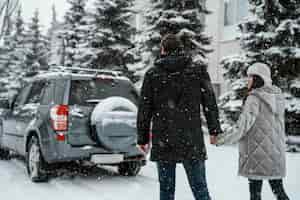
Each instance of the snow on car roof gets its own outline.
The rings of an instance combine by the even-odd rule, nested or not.
[[[34,77],[35,80],[46,79],[66,78],[79,78],[77,79],[84,78],[93,78],[98,77],[96,78],[110,79],[114,79],[130,81],[129,80],[127,77],[119,75],[112,75],[97,73],[99,74],[94,73],[96,74],[81,73],[63,72],[44,72],[46,73],[39,74]]]

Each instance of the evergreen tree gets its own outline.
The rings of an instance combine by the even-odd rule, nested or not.
[[[28,30],[26,34],[26,44],[28,48],[28,50],[26,53],[25,60],[24,64],[27,71],[32,71],[47,70],[48,68],[49,45],[49,41],[48,38],[41,33],[39,19],[39,14],[38,10],[36,10],[32,19],[30,23],[29,24]]]
[[[51,25],[54,26],[58,23],[57,17],[57,13],[56,8],[54,3],[52,6],[52,18]]]
[[[224,59],[222,63],[226,70],[225,75],[225,79],[229,80],[233,89],[223,96],[221,105],[225,114],[224,123],[229,127],[236,122],[239,115],[246,88],[245,73],[249,66],[256,62],[262,62],[268,64],[270,67],[275,85],[279,86],[284,91],[286,98],[287,128],[287,132],[291,134],[300,133],[300,52],[300,0],[280,0],[276,1],[266,0],[250,0],[252,17],[238,26],[242,34],[241,39],[241,46],[243,50],[243,54]]]
[[[57,20],[57,13],[55,5],[53,3],[52,10],[52,18],[51,25],[48,31],[48,35],[50,42],[50,47],[49,64],[51,68],[51,66],[64,65],[64,62],[61,61],[65,58],[63,42],[65,42],[64,39],[65,38],[60,35],[62,34],[61,32],[63,28],[63,24]]]
[[[133,40],[135,44],[134,53],[139,56],[135,65],[130,66],[130,70],[135,71],[135,75],[137,78],[137,82],[136,84],[139,89],[142,84],[142,80],[145,73],[149,68],[153,66],[153,63],[157,54],[158,50],[157,48],[160,43],[160,37],[159,30],[154,29],[155,19],[159,19],[159,11],[161,11],[161,6],[159,3],[157,6],[157,1],[153,0],[147,0],[143,1],[136,1],[134,11],[137,13],[136,18],[137,32],[135,37]]]
[[[87,67],[83,66],[85,61],[82,57],[83,49],[86,45],[89,34],[89,30],[87,18],[87,14],[85,8],[86,4],[86,0],[67,0],[70,5],[70,9],[66,12],[64,25],[65,27],[62,33],[64,39],[65,51],[65,58],[64,58],[66,66],[75,67]]]
[[[24,67],[23,69],[22,66],[24,62],[24,55],[26,54],[26,50],[25,39],[26,41],[25,28],[24,21],[22,17],[22,11],[23,10],[19,9],[15,23],[15,29],[12,35],[11,40],[11,47],[12,51],[10,55],[10,59],[12,63],[12,70],[19,75],[22,75],[22,72],[24,71]]]
[[[2,59],[2,66],[6,69],[0,72],[2,76],[2,80],[6,83],[2,85],[4,94],[17,92],[15,91],[20,88],[22,76],[24,75],[24,70],[23,66],[26,49],[25,42],[25,32],[24,21],[23,21],[21,8],[19,8],[16,18],[12,24],[12,30],[10,34],[5,37],[4,47],[6,50],[3,56],[7,59]]]
[[[94,54],[90,56],[89,67],[96,68],[122,71],[131,78],[133,78],[132,74],[133,73],[129,71],[128,66],[134,64],[136,61],[137,55],[134,54],[132,50],[134,46],[132,39],[136,33],[135,29],[130,21],[133,15],[131,8],[133,0],[129,0],[125,1],[121,0],[96,0],[94,6],[94,10],[92,14],[93,20],[92,22],[93,24],[92,32],[90,34],[90,47],[92,47],[92,51]]]
[[[195,64],[203,67],[207,67],[206,54],[212,51],[207,47],[210,43],[210,38],[204,34],[205,22],[205,15],[209,13],[205,7],[206,0],[151,0],[152,5],[148,10],[146,16],[148,25],[148,29],[142,32],[143,36],[141,42],[146,44],[144,46],[140,45],[139,53],[144,54],[140,68],[141,71],[145,72],[145,68],[149,68],[155,59],[159,54],[160,42],[163,36],[168,33],[177,34],[184,44],[185,51],[192,55]]]
[[[7,12],[5,15],[6,20],[5,21],[5,25],[4,29],[3,29],[1,34],[3,34],[3,39],[1,42],[1,55],[0,60],[2,67],[7,69],[9,67],[10,63],[9,54],[12,49],[11,46],[11,40],[13,25],[12,26],[13,22],[11,18],[14,16],[9,15]]]
[[[9,37],[10,39],[11,35],[9,32],[5,32],[5,34],[3,37],[2,43],[0,46],[0,98],[3,97],[7,97],[8,92],[9,78],[8,78],[10,74],[9,63],[10,62],[9,58],[9,54],[11,50],[10,47],[10,42]]]
[[[23,76],[26,69],[24,67],[25,56],[27,51],[26,44],[26,38],[24,21],[22,17],[22,12],[21,8],[19,8],[15,23],[15,28],[10,41],[11,41],[11,51],[9,55],[10,63],[10,75],[13,77],[11,83],[16,86],[16,90],[20,87],[20,80],[22,76]]]
[[[2,69],[10,67],[9,66],[9,61],[10,63],[9,57],[8,55],[11,50],[11,43],[10,38],[11,40],[12,32],[10,31],[6,31],[3,37],[2,43],[0,47],[0,64]],[[11,30],[10,28],[9,30]]]
[[[56,28],[59,22],[58,23],[57,17],[57,13],[55,5],[53,3],[52,8],[52,16],[51,25],[48,31],[48,35],[51,37],[53,35]]]
[[[1,23],[0,32],[0,42],[2,43],[3,36],[7,35],[7,32],[10,32],[12,28],[12,20],[16,14],[17,11],[20,5],[20,1],[18,0],[4,0],[0,1],[0,25]]]

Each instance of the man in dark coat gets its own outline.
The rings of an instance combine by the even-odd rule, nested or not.
[[[152,128],[152,141],[151,160],[157,162],[160,185],[160,200],[174,200],[175,188],[175,175],[176,163],[183,163],[185,169],[194,195],[196,200],[208,200],[210,199],[206,181],[205,162],[207,155],[202,128],[200,110],[201,104],[206,118],[211,139],[212,144],[216,144],[216,136],[221,132],[218,109],[210,78],[204,66],[194,66],[190,57],[183,54],[181,50],[181,44],[175,35],[169,34],[163,38],[161,45],[161,57],[155,63],[155,67],[151,68],[145,75],[141,93],[137,123],[138,129],[138,144],[143,148],[150,143],[149,133]]]

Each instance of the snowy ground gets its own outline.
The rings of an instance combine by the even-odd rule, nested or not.
[[[139,176],[135,178],[131,178],[121,177],[111,169],[101,169],[97,170],[91,176],[78,175],[73,178],[66,177],[54,178],[48,183],[40,184],[31,183],[27,177],[25,168],[23,162],[16,159],[9,161],[0,161],[0,196],[1,200],[61,200],[69,199],[74,200],[80,199],[93,200],[153,200],[158,199],[158,185],[155,163],[150,163],[144,168]],[[249,200],[247,180],[237,176],[237,149],[234,147],[216,147],[208,146],[209,158],[207,165],[208,181],[211,194],[213,200]],[[300,154],[289,154],[287,155],[288,175],[285,184],[291,200],[295,200],[300,199]],[[179,164],[178,169],[176,199],[187,200],[192,200],[193,198],[187,183],[183,168]],[[267,184],[265,184],[263,195],[263,200],[275,200]]]

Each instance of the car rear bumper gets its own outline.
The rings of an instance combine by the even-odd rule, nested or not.
[[[54,163],[64,162],[77,161],[92,161],[93,156],[101,155],[105,155],[105,158],[109,161],[109,160],[113,160],[113,161],[111,162],[105,162],[105,159],[103,159],[103,163],[99,162],[95,164],[118,164],[118,163],[114,161],[114,159],[117,155],[122,155],[123,159],[118,162],[120,163],[124,162],[137,161],[141,162],[143,166],[144,165],[146,164],[146,158],[145,154],[140,151],[137,147],[133,147],[125,153],[119,152],[111,152],[106,150],[102,148],[92,146],[74,147],[66,143],[61,142],[54,145],[50,145],[53,147],[51,148],[46,148],[46,151],[43,151],[44,157],[47,162],[51,164]]]

